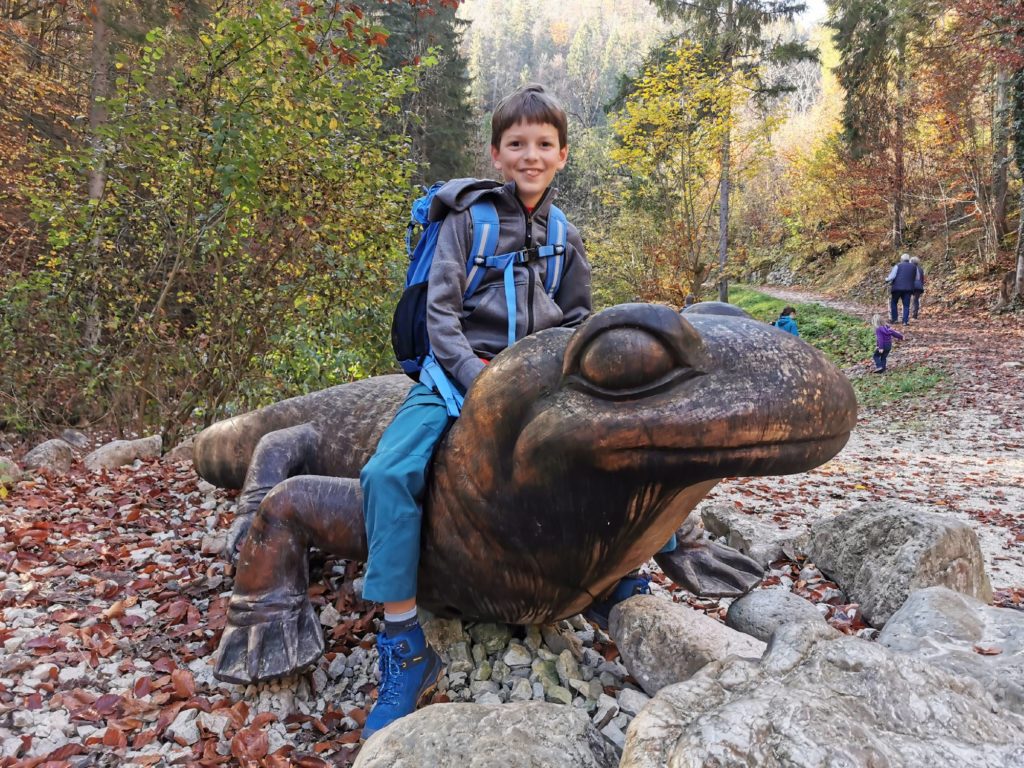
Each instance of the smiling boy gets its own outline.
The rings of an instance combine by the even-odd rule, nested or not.
[[[524,86],[500,102],[492,117],[491,158],[506,183],[474,179],[451,180],[438,191],[431,206],[431,220],[443,220],[428,278],[426,322],[432,353],[453,385],[464,395],[487,363],[513,341],[547,328],[579,325],[591,311],[590,269],[578,231],[561,217],[551,217],[553,178],[566,164],[568,151],[566,114],[540,84]],[[437,446],[455,416],[437,389],[421,380],[413,386],[360,476],[369,549],[363,598],[384,604],[385,629],[378,637],[380,679],[377,702],[363,727],[364,738],[414,710],[434,685],[442,670],[441,660],[426,642],[417,618],[416,587],[423,501],[429,465]],[[465,297],[469,283],[467,268],[474,269],[472,204],[486,200],[493,204],[499,223],[496,254],[521,253],[512,266],[515,301],[510,303],[502,270],[487,269],[477,289]],[[536,248],[555,242],[554,227],[565,225],[565,249],[554,257],[541,257]],[[550,295],[545,286],[549,270],[560,270],[561,278]],[[510,321],[510,307],[514,307],[514,326]]]

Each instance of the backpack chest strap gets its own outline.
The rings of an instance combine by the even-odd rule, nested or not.
[[[553,300],[558,290],[565,260],[567,229],[567,221],[561,210],[554,206],[549,210],[546,244],[503,254],[496,254],[500,224],[496,209],[490,201],[480,201],[469,207],[473,224],[473,243],[467,263],[467,288],[463,298],[468,299],[479,287],[488,268],[502,271],[508,319],[508,347],[516,342],[516,319],[517,311],[514,278],[514,265],[541,259],[547,260],[547,268],[545,276],[545,291]]]

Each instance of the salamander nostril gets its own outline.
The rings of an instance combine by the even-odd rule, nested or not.
[[[659,338],[641,329],[621,327],[607,330],[590,341],[580,358],[578,374],[586,380],[602,389],[611,391],[634,390],[663,379],[676,365],[672,355]]]

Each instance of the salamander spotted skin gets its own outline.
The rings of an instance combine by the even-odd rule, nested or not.
[[[417,595],[419,603],[441,615],[516,623],[542,623],[578,613],[626,573],[649,559],[687,519],[692,508],[724,477],[798,473],[826,462],[843,448],[856,421],[856,399],[848,381],[822,354],[798,338],[749,318],[716,314],[683,314],[659,305],[626,304],[597,313],[576,330],[553,329],[528,337],[497,357],[475,382],[461,415],[438,450],[426,499]],[[366,549],[358,475],[409,387],[408,378],[390,375],[345,385],[279,403],[214,425],[196,438],[195,457],[198,473],[214,484],[242,488],[239,533],[253,520],[240,551],[236,582],[215,670],[220,679],[247,682],[285,675],[314,661],[322,651],[322,634],[306,595],[309,545],[352,559],[365,559]],[[744,572],[750,561],[725,547],[689,541],[679,554],[698,591],[740,595],[760,579]]]

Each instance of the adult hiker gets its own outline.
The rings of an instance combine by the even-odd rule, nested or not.
[[[885,281],[890,287],[890,322],[897,323],[897,304],[902,301],[902,325],[909,325],[911,297],[914,289],[915,279],[918,269],[911,261],[910,253],[903,253],[900,257],[900,261],[893,266]]]

